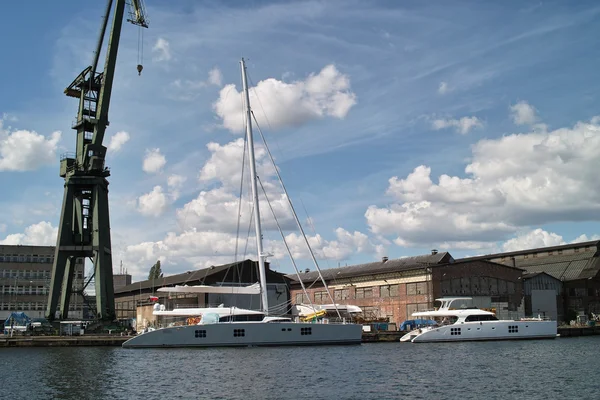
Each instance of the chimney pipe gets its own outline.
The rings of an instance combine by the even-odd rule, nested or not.
[[[383,263],[387,262],[389,258],[387,256],[383,256],[385,257],[382,257],[382,261]]]
[[[436,249],[432,249],[431,252],[432,255],[436,255],[438,252],[438,250]]]

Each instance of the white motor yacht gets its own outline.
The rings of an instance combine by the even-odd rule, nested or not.
[[[466,302],[473,299],[468,297],[459,297],[455,298],[445,298],[435,299],[442,304],[437,310],[412,313],[415,318],[435,320],[438,324],[422,327],[418,327],[404,335],[399,341],[404,342],[411,342],[415,343],[428,342],[473,341],[492,340],[531,339],[551,339],[557,337],[557,322],[540,317],[536,318],[526,318],[519,320],[499,320],[494,313],[473,307],[465,306]]]

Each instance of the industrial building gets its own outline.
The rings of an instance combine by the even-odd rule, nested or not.
[[[516,318],[526,316],[543,316],[567,323],[579,315],[600,314],[600,240],[580,243],[455,259],[449,253],[432,250],[432,254],[390,260],[384,257],[381,261],[332,269],[322,270],[323,276],[336,303],[357,305],[363,309],[362,320],[367,321],[387,321],[398,325],[414,312],[433,308],[433,299],[445,296],[465,296],[472,297],[476,306],[494,309],[499,318]],[[293,304],[323,304],[332,303],[320,280],[316,271],[300,273],[300,277],[307,287],[308,299],[303,292],[296,274],[286,275],[291,281],[291,298]]]
[[[13,312],[23,312],[31,318],[42,318],[46,313],[51,274],[54,258],[55,246],[0,245],[0,321],[4,321]],[[82,318],[83,298],[74,292],[83,288],[84,266],[82,260],[75,264],[75,273],[73,281],[73,292],[70,303],[69,316],[73,318]]]
[[[364,322],[375,321],[386,321],[398,326],[405,320],[410,319],[413,312],[430,309],[434,306],[434,299],[444,296],[472,296],[477,306],[488,308],[495,308],[499,316],[514,317],[524,314],[522,290],[522,269],[485,260],[455,260],[450,253],[433,250],[431,254],[390,260],[385,256],[381,261],[351,266],[322,270],[323,276],[336,303],[358,305],[363,311],[361,318]],[[293,304],[328,304],[332,303],[316,271],[300,273],[300,279],[306,284],[308,297],[304,294],[296,274],[286,275],[292,282],[290,291]]]
[[[224,305],[259,310],[261,306],[260,295],[236,295],[208,293],[176,293],[158,292],[158,288],[180,285],[239,285],[243,286],[253,284],[259,281],[258,263],[250,260],[245,260],[239,262],[205,268],[151,280],[146,280],[120,287],[115,289],[115,301],[117,318],[122,320],[127,319],[136,319],[138,326],[151,325],[157,321],[152,314],[153,301],[149,297],[158,297],[158,302],[168,309],[191,307],[200,307]],[[269,306],[276,313],[286,313],[289,309],[289,281],[284,274],[269,269],[269,263],[265,263]]]
[[[484,260],[514,266],[525,270],[524,284],[526,307],[530,308],[532,314],[556,315],[558,320],[567,322],[574,319],[578,315],[600,314],[600,241],[589,241],[579,243],[494,254],[477,257],[472,257],[464,260]]]

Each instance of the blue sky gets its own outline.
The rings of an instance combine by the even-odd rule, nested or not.
[[[600,182],[595,171],[600,161],[600,123],[598,103],[600,59],[595,51],[600,41],[596,22],[600,11],[597,2],[488,2],[230,1],[181,1],[170,3],[145,0],[151,27],[143,32],[143,74],[136,75],[139,28],[124,23],[105,145],[109,147],[111,223],[115,266],[120,262],[139,279],[159,257],[167,274],[233,260],[240,156],[239,127],[241,122],[239,58],[247,58],[252,90],[252,104],[302,221],[309,215],[319,236],[305,225],[323,267],[426,253],[433,248],[450,251],[455,257],[594,239],[599,236]],[[78,1],[64,1],[31,7],[14,2],[4,5],[0,21],[3,61],[0,66],[0,181],[4,189],[0,201],[0,242],[12,244],[54,244],[64,185],[58,174],[59,154],[75,149],[75,132],[69,128],[76,115],[77,101],[63,96],[63,90],[91,61],[105,4],[96,1],[85,8]],[[259,150],[262,177],[300,263],[308,266],[306,249],[290,229],[293,225],[272,171]],[[282,272],[293,272],[272,221],[265,208],[266,248],[276,255],[270,261]]]

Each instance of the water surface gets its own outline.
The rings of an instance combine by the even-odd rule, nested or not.
[[[402,343],[371,343],[351,346],[209,349],[124,349],[117,347],[31,348],[0,348],[2,391],[13,399],[186,399],[386,399],[408,398],[413,399],[600,399],[600,385],[596,376],[600,368],[600,336],[533,341],[422,344]]]

